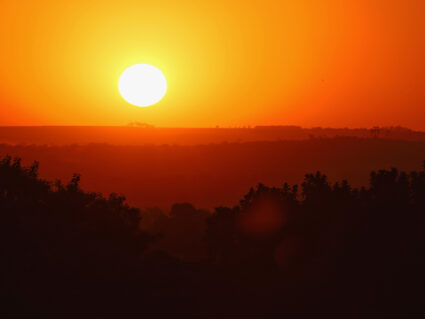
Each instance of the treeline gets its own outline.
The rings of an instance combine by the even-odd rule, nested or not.
[[[18,144],[53,145],[85,144],[94,143],[106,143],[116,145],[161,145],[165,144],[192,145],[228,142],[228,143],[241,142],[288,140],[306,140],[314,138],[353,137],[371,139],[375,138],[412,141],[425,141],[425,132],[417,131],[398,126],[394,127],[380,127],[349,129],[351,128],[328,128],[324,127],[304,128],[297,126],[266,126],[227,128],[155,128],[147,123],[129,123],[128,127],[122,126],[103,127],[95,126],[55,126],[25,127],[0,127],[0,143]]]
[[[284,180],[291,184],[300,184],[305,173],[318,170],[326,173],[331,180],[349,179],[351,185],[359,187],[368,183],[369,172],[375,169],[396,167],[402,170],[409,171],[417,169],[418,165],[425,157],[425,142],[415,142],[378,139],[334,138],[332,139],[315,139],[300,141],[287,141],[215,144],[190,146],[174,145],[124,146],[101,144],[60,146],[15,145],[0,145],[0,154],[8,154],[22,158],[25,164],[30,165],[35,159],[43,164],[40,168],[40,176],[49,180],[59,179],[66,180],[76,171],[84,177],[80,183],[83,189],[107,194],[114,192],[125,194],[130,205],[142,208],[157,206],[168,211],[174,203],[189,202],[200,208],[212,209],[218,206],[234,206],[249,188],[260,182],[270,186],[280,186]]]
[[[236,207],[218,207],[212,212],[196,209],[190,204],[176,204],[167,215],[158,209],[141,211],[126,204],[123,196],[113,194],[106,198],[100,194],[82,191],[79,175],[74,175],[69,183],[49,182],[38,177],[38,163],[26,167],[19,160],[6,157],[0,160],[1,267],[2,299],[5,305],[1,310],[8,317],[76,318],[121,317],[152,315],[163,317],[172,315],[197,318],[274,317],[309,317],[316,315],[341,318],[414,317],[423,315],[425,254],[423,248],[425,240],[425,169],[408,173],[394,169],[372,172],[368,187],[354,188],[346,181],[332,183],[321,173],[307,174],[302,184],[270,187],[261,184],[251,189]]]

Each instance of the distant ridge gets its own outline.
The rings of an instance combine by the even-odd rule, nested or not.
[[[16,126],[0,127],[0,143],[6,144],[43,145],[60,145],[102,143],[118,145],[144,145],[148,144],[161,145],[165,144],[174,145],[190,145],[244,142],[285,140],[303,140],[325,138],[346,137],[367,139],[372,138],[413,141],[425,141],[425,132],[415,131],[400,126],[392,127],[378,127],[353,129],[345,128],[304,128],[297,126],[262,126],[239,128],[157,128],[150,126],[138,126],[48,126],[20,127]]]

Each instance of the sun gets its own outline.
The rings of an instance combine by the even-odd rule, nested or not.
[[[165,95],[167,88],[167,83],[164,74],[157,68],[151,65],[145,64],[137,64],[129,67],[121,74],[118,85],[121,96],[130,104],[141,107],[146,107],[158,103]]]

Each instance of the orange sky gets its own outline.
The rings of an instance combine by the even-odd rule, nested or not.
[[[2,3],[0,13],[0,125],[124,125],[135,121],[170,127],[195,127],[292,124],[306,126],[369,127],[375,125],[399,125],[425,130],[425,0],[321,0],[275,1],[223,0],[210,1],[186,0],[144,1],[139,0],[99,1],[17,0]],[[138,63],[152,64],[163,70],[168,82],[168,93],[160,103],[148,108],[138,108],[127,103],[120,97],[117,86],[119,76],[126,67]]]

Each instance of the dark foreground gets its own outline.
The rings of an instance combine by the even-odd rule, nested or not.
[[[191,226],[203,223],[201,240],[191,247],[204,250],[205,258],[197,262],[188,262],[183,255],[166,253],[154,249],[156,243],[168,235],[146,231],[140,210],[127,206],[123,197],[113,194],[107,198],[99,194],[85,192],[80,188],[78,174],[67,184],[48,182],[39,178],[37,165],[23,167],[19,161],[7,157],[0,160],[0,246],[2,258],[0,263],[2,318],[128,318],[132,317],[233,318],[317,317],[346,318],[412,318],[424,315],[425,170],[407,173],[394,170],[384,170],[371,173],[369,186],[354,190],[346,181],[333,184],[322,174],[308,174],[300,186],[284,184],[281,188],[272,188],[262,185],[251,189],[236,207],[218,207],[211,213],[195,210],[191,204],[175,204],[167,219],[178,220],[178,228],[168,232],[187,248],[192,234],[202,228]]]

